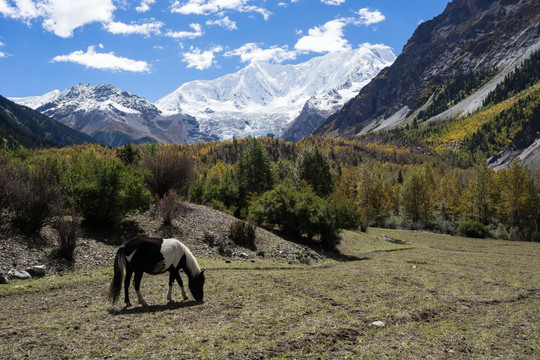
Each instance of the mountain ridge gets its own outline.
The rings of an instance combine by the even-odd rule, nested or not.
[[[391,66],[383,70],[337,113],[332,116],[315,132],[320,135],[342,136],[349,137],[375,130],[381,130],[412,123],[416,110],[428,104],[434,91],[447,85],[449,81],[458,74],[487,69],[498,69],[503,74],[490,86],[494,86],[519,64],[519,60],[525,58],[540,46],[540,28],[538,18],[540,11],[540,3],[526,0],[501,0],[493,1],[455,0],[448,4],[444,12],[433,19],[420,24],[404,47],[402,52]],[[462,111],[471,112],[477,110],[487,92],[481,95],[478,104]]]

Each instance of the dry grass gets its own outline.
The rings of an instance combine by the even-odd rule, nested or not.
[[[208,358],[212,359],[303,358],[538,358],[540,354],[540,244],[489,240],[476,240],[405,231],[370,229],[368,233],[347,232],[341,247],[348,261],[329,260],[312,266],[294,265],[263,260],[226,263],[220,260],[201,259],[202,266],[208,269],[204,304],[191,301],[166,304],[167,276],[144,276],[141,289],[150,306],[124,309],[107,304],[105,297],[112,272],[110,268],[79,271],[67,276],[53,276],[29,282],[15,282],[0,289],[0,358],[127,358],[163,359]],[[408,243],[401,245],[384,242],[382,233]],[[378,329],[370,324],[381,319],[387,326]]]

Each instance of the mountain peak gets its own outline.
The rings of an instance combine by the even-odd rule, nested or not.
[[[331,113],[340,109],[344,102],[355,96],[362,87],[383,68],[390,65],[396,57],[388,46],[377,44],[373,45],[366,43],[353,50],[319,56],[298,64],[272,64],[264,62],[252,62],[235,73],[229,74],[213,80],[189,82],[182,85],[172,93],[161,98],[154,104],[164,113],[173,114],[182,112],[194,116],[201,126],[201,130],[224,139],[248,136],[261,136],[269,133],[280,135],[286,128],[300,113],[308,100],[324,113]]]

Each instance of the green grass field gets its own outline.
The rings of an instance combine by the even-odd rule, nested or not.
[[[540,244],[471,239],[407,231],[370,229],[368,234],[345,231],[340,249],[346,261],[331,260],[309,266],[291,265],[263,260],[227,263],[220,260],[199,259],[207,274],[204,304],[189,301],[167,304],[166,298],[168,275],[144,276],[141,289],[150,306],[123,309],[121,304],[112,307],[105,298],[113,269],[78,270],[71,274],[8,284],[0,287],[0,359],[118,358],[171,359],[205,358],[214,359],[302,358],[342,359],[419,358],[540,358]],[[382,233],[406,243],[399,245],[382,240]],[[379,328],[371,325],[378,319],[387,325]],[[176,298],[180,300],[180,291],[175,289]]]

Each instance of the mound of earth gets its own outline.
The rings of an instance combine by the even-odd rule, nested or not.
[[[256,251],[237,246],[228,239],[229,230],[232,223],[239,221],[234,217],[205,206],[183,202],[177,215],[169,225],[164,225],[162,219],[154,209],[142,214],[130,214],[119,228],[97,230],[84,228],[79,239],[74,265],[54,255],[56,238],[55,231],[48,224],[42,228],[39,235],[28,235],[14,229],[6,216],[2,217],[0,228],[0,271],[6,272],[12,268],[23,269],[34,265],[43,264],[47,266],[49,272],[59,272],[67,270],[73,266],[77,268],[92,268],[104,266],[112,266],[117,248],[122,242],[137,234],[166,238],[173,237],[183,242],[191,249],[195,256],[230,261],[251,260],[263,258],[279,262],[300,263],[318,262],[323,260],[328,256],[323,251],[315,250],[303,245],[288,241],[264,229],[256,227]],[[218,243],[226,244],[226,252],[219,248]],[[212,238],[216,243],[207,240]]]

